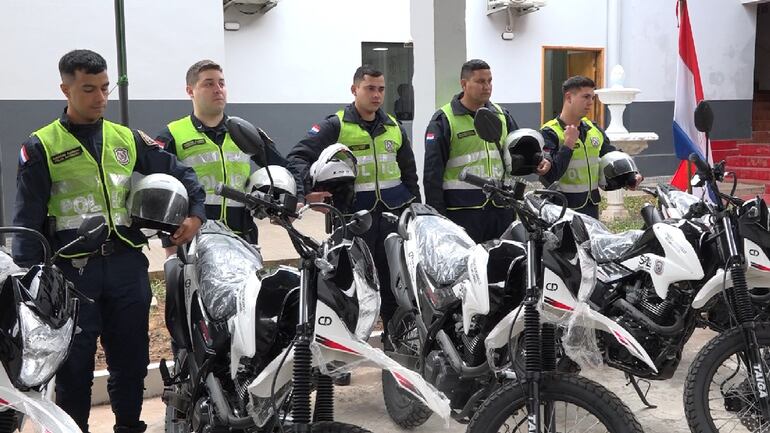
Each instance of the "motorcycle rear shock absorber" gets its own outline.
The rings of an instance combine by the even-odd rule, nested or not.
[[[332,379],[330,376],[323,374],[319,374],[317,378],[317,389],[315,403],[315,408],[313,414],[313,421],[334,421],[334,384]]]

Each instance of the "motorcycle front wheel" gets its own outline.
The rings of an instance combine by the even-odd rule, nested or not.
[[[734,327],[716,336],[700,350],[689,369],[685,384],[684,400],[685,412],[688,424],[693,433],[734,432],[738,433],[770,431],[770,420],[764,419],[757,404],[757,393],[748,375],[755,375],[748,367],[744,353],[745,345],[741,328]],[[758,323],[755,328],[756,335],[766,372],[770,363],[770,323]]]
[[[613,393],[602,386],[586,378],[577,375],[556,373],[543,373],[540,382],[542,432],[599,433],[642,433],[643,429],[628,407]],[[527,404],[528,399],[526,383],[511,380],[491,395],[476,412],[466,430],[470,433],[529,432]],[[546,404],[550,410],[545,409]]]

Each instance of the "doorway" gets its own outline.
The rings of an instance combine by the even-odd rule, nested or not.
[[[563,82],[571,76],[582,75],[592,79],[598,88],[604,87],[604,48],[592,48],[553,46],[543,46],[543,53],[541,101],[541,124],[555,118],[561,111],[563,100],[563,96],[561,88]],[[592,111],[587,117],[604,128],[604,106],[596,99]]]

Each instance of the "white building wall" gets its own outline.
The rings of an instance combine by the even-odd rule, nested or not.
[[[493,100],[504,103],[541,102],[542,46],[607,47],[607,0],[548,0],[547,5],[539,11],[517,18],[514,27],[515,38],[511,41],[502,40],[500,36],[505,27],[506,18],[503,12],[487,16],[485,0],[468,0],[466,7],[468,58],[483,58],[490,63],[495,78]],[[753,78],[756,19],[756,6],[728,0],[697,0],[688,3],[705,93],[708,99],[751,99]],[[675,72],[678,50],[678,32],[674,0],[621,0],[621,60],[626,72],[626,86],[641,88],[640,101],[670,101],[674,98]]]
[[[62,55],[73,49],[88,48],[100,53],[107,61],[111,82],[118,82],[117,53],[113,1],[103,0],[4,0],[0,5],[0,51],[5,62],[0,71],[0,100],[39,100],[64,99],[59,89],[58,62]],[[184,89],[184,73],[192,63],[203,58],[224,59],[224,42],[222,26],[222,8],[220,2],[208,0],[130,0],[125,2],[125,15],[129,95],[130,99],[187,99]],[[111,94],[111,99],[118,99],[118,91]]]
[[[276,7],[263,16],[256,17],[240,14],[231,9],[226,12],[225,19],[241,22],[240,30],[225,33],[227,64],[226,76],[229,88],[229,101],[247,103],[336,103],[352,100],[350,88],[354,71],[361,63],[361,42],[405,42],[411,40],[409,24],[409,0],[341,0],[329,1],[307,0],[281,0]]]

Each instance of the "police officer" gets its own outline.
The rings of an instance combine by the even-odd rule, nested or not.
[[[397,214],[412,201],[420,201],[420,195],[415,161],[410,142],[403,128],[394,117],[386,113],[381,107],[384,99],[385,79],[382,72],[368,65],[362,65],[355,72],[351,89],[355,101],[319,123],[312,126],[305,138],[301,140],[287,156],[289,163],[288,168],[297,180],[298,190],[303,189],[307,202],[320,202],[331,194],[327,192],[312,192],[308,174],[310,166],[327,146],[336,143],[341,143],[349,147],[356,157],[359,171],[355,182],[355,193],[354,211],[365,209],[372,212],[372,227],[363,237],[372,253],[378,273],[382,302],[381,315],[385,325],[392,316],[397,306],[390,287],[390,279],[384,247],[385,236],[395,231],[396,225],[385,220],[381,214],[386,211]]]
[[[206,191],[206,214],[209,219],[223,221],[228,227],[251,243],[257,243],[257,229],[253,219],[242,204],[216,195],[214,189],[218,183],[225,183],[234,188],[243,189],[251,171],[250,158],[241,152],[232,139],[225,126],[226,115],[224,111],[227,98],[227,89],[222,69],[220,65],[211,60],[201,60],[192,65],[188,70],[186,76],[186,91],[193,103],[193,112],[189,115],[172,122],[156,137],[156,141],[168,152],[175,154],[182,163],[193,168]],[[267,136],[263,134],[266,144],[268,164],[286,166],[287,162],[280,154]],[[167,253],[173,253],[176,249],[168,239],[163,239],[163,246],[167,248]]]
[[[564,97],[562,110],[559,116],[545,123],[541,129],[544,140],[544,147],[553,162],[553,168],[541,177],[543,183],[564,193],[568,201],[568,206],[577,211],[595,218],[599,218],[599,205],[601,198],[599,191],[599,175],[600,159],[603,155],[616,149],[610,142],[604,131],[586,117],[592,106],[595,96],[595,82],[589,78],[582,76],[574,76],[563,82],[562,89]],[[636,174],[636,186],[642,181],[643,176]]]
[[[70,415],[85,433],[88,429],[96,341],[100,336],[110,373],[108,384],[111,405],[116,418],[114,429],[115,433],[141,433],[147,428],[140,420],[144,379],[149,360],[148,321],[151,294],[148,277],[148,261],[141,249],[147,242],[140,230],[130,227],[125,203],[132,172],[144,174],[163,172],[178,178],[188,190],[189,215],[170,239],[176,245],[190,241],[205,219],[204,192],[192,170],[177,163],[174,156],[161,150],[149,136],[103,119],[109,92],[109,82],[105,60],[97,53],[87,50],[75,50],[64,55],[59,62],[61,89],[67,99],[67,106],[60,118],[34,132],[21,146],[14,217],[14,224],[44,232],[55,249],[73,240],[80,221],[88,214],[102,214],[109,223],[109,237],[94,255],[87,256],[88,251],[69,250],[56,263],[79,290],[96,303],[81,302],[78,319],[79,332],[75,336],[68,358],[56,375],[56,403]],[[34,239],[16,235],[13,245],[14,259],[21,265],[30,265],[42,261],[42,249]]]
[[[504,176],[503,159],[495,143],[487,143],[477,136],[473,124],[475,112],[481,107],[485,107],[497,113],[503,125],[500,143],[511,132],[519,128],[508,112],[490,100],[492,89],[492,74],[489,66],[484,60],[472,59],[462,65],[460,77],[461,92],[434,114],[427,128],[425,139],[424,185],[427,203],[465,229],[474,242],[481,242],[499,237],[513,221],[513,211],[501,207],[487,198],[480,188],[458,180],[458,176],[466,168],[478,176],[500,179]],[[550,163],[544,159],[538,168],[538,174],[545,173],[550,167]]]

